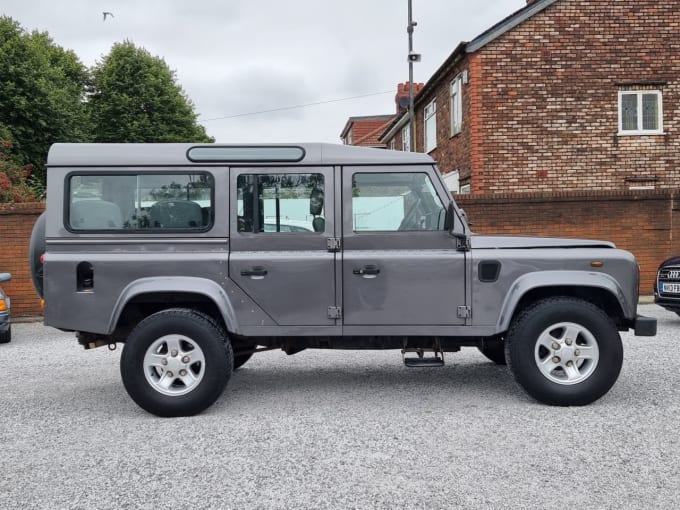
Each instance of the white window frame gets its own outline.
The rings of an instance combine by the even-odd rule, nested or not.
[[[459,193],[462,194],[470,194],[471,192],[471,186],[470,184],[460,185],[460,189]]]
[[[450,121],[451,135],[452,137],[462,132],[463,115],[462,114],[462,91],[463,77],[462,74],[456,77],[450,84],[450,105],[451,117]]]
[[[410,152],[411,151],[410,144],[410,126],[408,123],[402,130],[401,134],[402,136],[402,151],[406,152]]]
[[[664,134],[663,125],[663,93],[659,90],[622,90],[618,92],[618,135],[622,136],[637,135],[657,135]],[[657,129],[643,129],[643,104],[642,95],[656,95],[658,99],[658,108]],[[633,130],[623,130],[623,95],[637,95],[637,129]]]
[[[453,170],[453,171],[443,174],[442,175],[443,180],[448,190],[453,193],[460,193],[460,183],[459,181],[460,177],[459,170]]]
[[[352,145],[352,131],[350,130],[347,134],[345,140],[345,144],[348,145]]]
[[[437,148],[436,112],[436,98],[425,106],[424,111],[424,142],[425,152],[428,153]],[[427,125],[431,122],[431,125]]]

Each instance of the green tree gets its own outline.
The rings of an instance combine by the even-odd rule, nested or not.
[[[161,58],[153,56],[145,49],[136,47],[131,41],[115,44],[108,55],[93,68],[92,88],[88,104],[93,126],[94,142],[210,142],[214,141],[197,122],[197,116],[192,103],[176,80],[175,74]]]
[[[44,164],[49,146],[55,142],[72,142],[87,141],[89,130],[84,100],[85,85],[88,75],[86,69],[74,53],[54,44],[47,33],[33,32],[29,34],[16,22],[5,16],[0,16],[0,130],[5,134],[1,137],[14,143],[14,156],[19,164],[32,164],[39,175],[44,179]]]

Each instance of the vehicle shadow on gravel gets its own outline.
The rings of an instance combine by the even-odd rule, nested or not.
[[[293,398],[308,395],[312,391],[329,396],[346,397],[348,393],[357,393],[375,396],[393,397],[396,391],[405,396],[427,394],[456,394],[462,397],[480,396],[517,397],[527,400],[514,382],[508,368],[482,361],[460,365],[448,365],[438,368],[409,368],[399,365],[364,365],[356,367],[328,368],[294,366],[260,367],[253,365],[243,367],[234,373],[226,391],[227,400],[231,402],[240,400],[251,401],[267,394],[267,399]]]

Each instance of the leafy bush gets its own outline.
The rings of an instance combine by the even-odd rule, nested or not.
[[[40,183],[40,180],[32,179],[31,173],[33,169],[32,165],[22,165],[17,163],[13,158],[11,152],[14,144],[7,140],[2,140],[0,143],[0,203],[9,203],[32,202],[36,201],[40,199],[41,190],[37,188],[36,183]]]

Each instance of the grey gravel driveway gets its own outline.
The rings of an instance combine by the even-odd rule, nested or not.
[[[650,339],[624,334],[625,363],[619,380],[610,393],[590,407],[554,408],[532,402],[514,383],[506,368],[494,366],[473,348],[448,356],[445,368],[405,369],[398,351],[341,352],[307,351],[291,357],[277,351],[259,355],[235,373],[223,397],[208,411],[194,418],[160,419],[143,412],[126,396],[118,371],[119,351],[81,349],[73,336],[35,324],[15,324],[13,343],[0,346],[0,508],[141,508],[166,509],[203,508],[677,508],[680,504],[680,318],[653,305],[642,305],[640,312],[659,317],[659,336]]]

